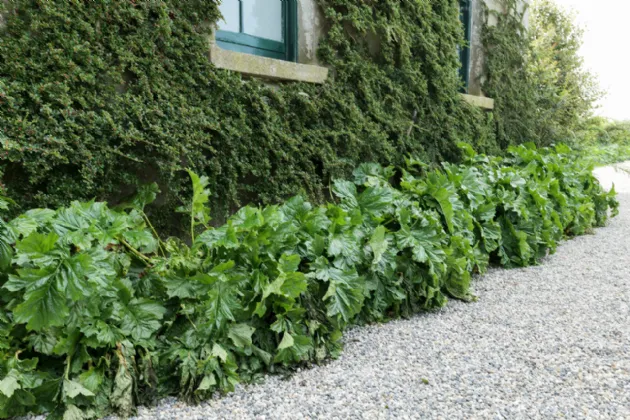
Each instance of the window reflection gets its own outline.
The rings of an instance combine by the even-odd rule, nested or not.
[[[224,18],[218,22],[218,29],[233,32],[240,32],[240,21],[239,0],[224,0],[219,7],[220,11]]]
[[[282,18],[282,0],[224,0],[219,7],[219,9],[225,19],[218,22],[220,30],[228,31],[237,33],[242,32],[257,37],[282,42],[284,41],[284,34]],[[243,28],[240,27],[241,17],[242,12],[242,18]]]
[[[243,6],[243,12],[244,32],[250,35],[282,42],[283,41],[282,8],[282,0],[242,0]]]

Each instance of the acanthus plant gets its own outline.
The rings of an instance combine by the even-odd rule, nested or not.
[[[150,404],[161,396],[174,395],[189,401],[200,401],[217,391],[228,392],[240,381],[256,381],[266,372],[280,372],[302,363],[317,362],[340,354],[342,332],[350,325],[382,321],[445,305],[448,297],[471,300],[470,283],[473,275],[483,273],[490,264],[512,267],[536,264],[555,250],[560,240],[602,226],[617,207],[614,190],[605,193],[587,166],[573,159],[566,147],[538,150],[530,146],[513,147],[506,158],[477,155],[464,144],[465,163],[445,165],[436,171],[410,158],[403,169],[364,163],[355,170],[353,181],[334,181],[335,203],[315,207],[298,195],[280,206],[243,207],[221,227],[209,227],[207,179],[190,172],[194,198],[180,210],[190,215],[191,242],[173,238],[161,240],[142,209],[159,193],[155,185],[143,187],[132,201],[113,210],[98,202],[76,203],[58,210],[34,209],[0,225],[0,265],[2,286],[0,320],[0,417],[47,412],[51,418],[74,419],[100,417],[112,412],[128,417],[138,404]]]

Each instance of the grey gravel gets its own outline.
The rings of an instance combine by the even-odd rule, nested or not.
[[[352,329],[345,336],[346,347],[341,357],[327,365],[300,371],[288,379],[270,376],[263,384],[238,387],[234,393],[196,406],[188,406],[173,399],[164,400],[155,408],[140,408],[138,419],[222,419],[383,418],[472,419],[597,418],[630,419],[630,178],[611,169],[602,169],[596,173],[608,184],[612,176],[620,193],[621,214],[607,226],[592,234],[566,242],[540,266],[512,270],[494,269],[474,283],[477,303],[450,302],[443,310],[418,315],[410,319]]]

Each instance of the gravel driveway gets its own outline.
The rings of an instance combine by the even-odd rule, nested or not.
[[[346,347],[340,359],[323,366],[299,372],[290,378],[269,377],[264,384],[238,387],[236,392],[193,408],[166,399],[157,408],[139,410],[139,418],[164,419],[238,419],[365,418],[522,419],[567,417],[630,419],[630,178],[607,169],[598,172],[606,184],[613,177],[620,195],[621,214],[607,227],[567,242],[541,266],[512,270],[493,270],[475,283],[477,303],[451,301],[443,310],[385,324],[353,329],[346,334]]]

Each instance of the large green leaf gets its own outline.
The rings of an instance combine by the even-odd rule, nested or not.
[[[360,311],[364,296],[364,290],[361,277],[359,277],[355,270],[347,270],[343,271],[336,268],[328,268],[325,278],[329,283],[327,291],[323,298],[327,303],[327,315],[334,318],[339,317],[347,323]]]
[[[58,257],[57,253],[52,252],[55,248],[56,243],[59,237],[56,233],[52,232],[48,234],[42,234],[35,232],[15,244],[17,254],[16,263],[22,265],[32,263],[40,265],[50,264]]]
[[[256,329],[246,324],[236,324],[231,326],[228,331],[228,336],[232,341],[236,347],[242,348],[252,346],[252,336],[255,330]]]
[[[386,231],[385,227],[381,225],[375,229],[369,242],[371,248],[374,256],[372,263],[374,265],[379,264],[381,260],[383,255],[387,249],[389,245],[389,241],[385,235]]]
[[[393,196],[389,188],[375,187],[367,187],[358,197],[358,204],[362,212],[368,214],[378,217],[390,209],[393,201]]]
[[[179,211],[189,213],[192,220],[193,225],[200,224],[206,226],[210,220],[210,211],[207,205],[211,194],[207,187],[209,183],[208,177],[204,176],[199,176],[189,169],[187,170],[192,182],[193,192],[191,200],[187,207],[180,207]]]
[[[128,304],[119,306],[121,321],[120,329],[124,334],[129,335],[135,340],[139,341],[149,339],[161,326],[160,322],[166,310],[162,305],[155,301],[145,298],[131,300]]]
[[[27,237],[32,233],[37,231],[38,227],[45,225],[52,221],[55,216],[56,212],[50,209],[32,209],[10,221],[8,226],[16,237]]]
[[[81,383],[74,381],[66,379],[63,384],[63,388],[64,396],[73,399],[80,395],[87,397],[93,397],[95,394],[91,391],[83,386]]]
[[[21,375],[17,370],[11,370],[0,382],[0,392],[6,396],[6,397],[11,398],[16,390],[21,389],[21,385],[19,384],[18,380]]]
[[[215,283],[213,289],[209,292],[207,304],[206,315],[210,324],[214,324],[219,329],[229,321],[235,321],[235,313],[242,309],[238,299],[236,297],[235,291],[233,287],[221,281]]]
[[[395,235],[399,249],[409,248],[411,249],[414,260],[420,263],[429,263],[430,265],[441,264],[444,262],[445,256],[441,238],[437,231],[437,227],[431,225],[428,221],[424,221],[422,225],[414,228],[404,225],[401,228]]]
[[[283,338],[278,347],[278,351],[274,359],[275,362],[288,363],[293,363],[302,361],[308,358],[309,352],[313,350],[312,340],[310,337],[302,335],[292,335],[288,333],[284,333]]]
[[[69,313],[69,309],[66,303],[66,297],[58,290],[54,281],[50,280],[52,273],[49,273],[42,278],[42,284],[31,289],[24,294],[24,302],[18,305],[14,311],[14,321],[17,323],[27,323],[27,328],[38,331],[48,327],[64,325],[65,320]]]
[[[342,203],[342,207],[346,209],[356,209],[359,205],[357,198],[357,190],[355,184],[348,181],[339,180],[335,180],[333,187],[333,191],[336,196],[340,199]]]
[[[9,234],[5,227],[0,227],[0,229],[5,229],[0,232],[0,270],[3,271],[7,270],[10,266],[14,253],[12,245],[12,238]]]

